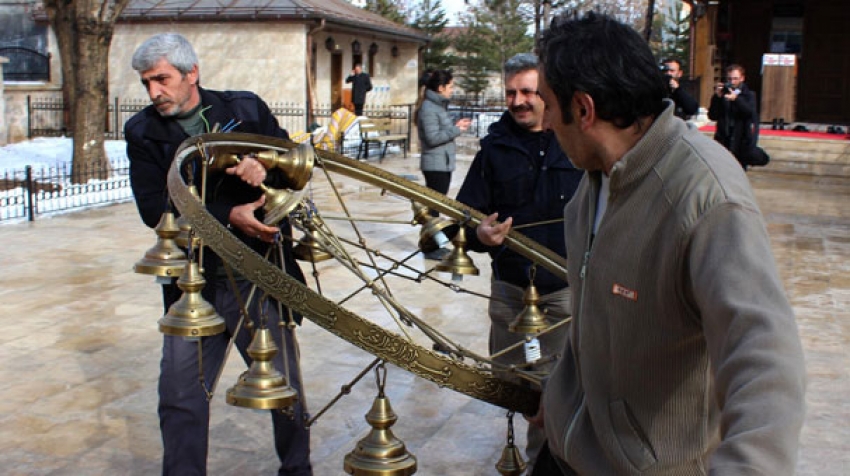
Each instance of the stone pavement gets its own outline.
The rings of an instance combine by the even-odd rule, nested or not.
[[[132,273],[132,265],[156,239],[140,221],[133,204],[127,203],[25,223],[0,225],[0,324],[0,458],[0,473],[8,475],[149,475],[159,473],[160,441],[156,408],[156,388],[161,340],[156,321],[161,316],[161,295],[151,277]],[[808,407],[797,474],[802,475],[846,475],[850,460],[850,302],[850,183],[827,183],[813,179],[780,177],[752,172],[751,179],[768,222],[777,262],[798,320],[806,354],[809,379]],[[387,394],[399,419],[392,430],[418,459],[420,475],[497,475],[494,466],[505,442],[505,411],[437,386],[388,365]],[[245,365],[232,353],[212,403],[209,469],[210,475],[275,475],[276,465],[268,413],[229,406],[224,401],[224,390],[233,385]],[[303,372],[310,410],[315,414],[374,358],[307,321],[300,331]],[[343,458],[369,430],[364,418],[376,393],[375,377],[370,373],[312,426],[312,456],[316,476],[341,475]],[[465,333],[472,349],[485,349],[488,324],[483,304],[470,304],[461,296],[441,300],[423,290],[419,296],[424,311],[442,318],[441,323]],[[388,199],[373,187],[346,183],[341,192],[352,207],[380,214]],[[418,159],[392,156],[381,166],[400,174],[418,175]],[[369,235],[387,248],[408,244],[397,236]],[[488,283],[488,258],[473,254],[482,274],[474,283]],[[464,159],[455,175],[451,195],[455,193],[470,162]],[[522,447],[524,423],[518,421],[518,442]],[[322,285],[331,288],[341,283],[342,276]]]

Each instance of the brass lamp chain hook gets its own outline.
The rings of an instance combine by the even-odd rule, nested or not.
[[[512,446],[514,443],[514,426],[513,419],[515,412],[513,411],[508,411],[506,416],[508,421],[507,436],[507,444]]]
[[[387,372],[386,369],[385,364],[383,361],[375,367],[376,383],[378,390],[378,397],[382,399],[385,395],[384,392],[386,381]]]

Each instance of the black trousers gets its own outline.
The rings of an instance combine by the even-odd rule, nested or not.
[[[577,476],[577,473],[571,469],[567,463],[562,461],[559,462],[551,453],[549,449],[548,442],[545,442],[536,459],[531,476]]]
[[[452,172],[440,171],[422,171],[425,181],[427,187],[445,195],[448,192],[451,180]],[[430,214],[435,217],[439,215],[436,211],[431,210]]]
[[[354,107],[354,112],[356,116],[362,116],[363,114],[364,103],[356,104],[355,102]]]
[[[198,343],[176,336],[164,335],[159,386],[159,412],[163,446],[163,462],[162,475],[167,476],[201,476],[207,474],[206,468],[208,452],[210,405],[199,379]],[[310,434],[304,423],[307,415],[302,398],[293,407],[293,415],[287,415],[279,410],[270,410],[276,451],[280,461],[279,475],[312,476],[310,457]],[[226,333],[202,338],[205,386],[211,385],[224,362],[226,347],[240,317],[240,306],[227,279],[219,279],[209,285],[217,286],[214,308],[226,321],[227,329]],[[293,331],[287,328],[281,331],[277,325],[273,325],[272,335],[279,352],[274,358],[274,366],[284,374],[281,352],[285,355],[289,372],[289,384],[303,397],[299,366],[298,345]],[[280,319],[275,301],[265,301],[262,310],[255,297],[248,311],[256,325],[262,311],[266,313],[269,323],[276,324]],[[243,326],[235,343],[246,364],[250,365],[250,357],[247,353],[247,348],[253,338]],[[246,299],[250,291],[250,282],[240,280],[238,284],[242,299]],[[224,392],[231,382],[220,382],[217,392]],[[166,289],[166,299],[171,295]],[[287,341],[284,347],[281,337]]]

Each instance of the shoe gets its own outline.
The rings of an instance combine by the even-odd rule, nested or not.
[[[445,248],[438,248],[438,249],[423,253],[424,258],[430,260],[440,261],[450,254],[452,252]]]
[[[793,128],[793,131],[798,132],[809,132],[809,129],[804,125],[798,125]]]

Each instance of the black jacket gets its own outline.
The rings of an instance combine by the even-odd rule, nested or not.
[[[163,118],[152,104],[135,115],[125,124],[124,132],[127,145],[127,153],[130,163],[130,180],[139,213],[144,223],[153,229],[157,224],[168,203],[167,175],[178,146],[189,136],[173,118]],[[223,126],[232,120],[241,121],[234,131],[265,135],[288,139],[288,133],[280,127],[265,102],[253,93],[238,91],[215,91],[200,89],[201,103],[206,109],[204,114],[211,129],[216,124]],[[208,210],[220,222],[227,226],[231,209],[235,206],[256,201],[262,194],[262,190],[250,186],[237,177],[220,172],[211,173],[208,178],[206,203]],[[303,276],[291,252],[291,240],[285,240],[286,272],[303,282]],[[246,236],[236,229],[232,229],[236,235],[263,256],[270,245],[253,237]],[[208,284],[216,274],[219,260],[212,252],[205,255],[205,273]],[[274,171],[269,171],[269,177],[266,182],[272,186],[283,181],[283,177]],[[291,237],[291,227],[285,219],[281,224],[281,233]],[[214,303],[211,291],[215,286],[207,285],[204,290],[205,298]],[[262,208],[257,215],[262,220]],[[195,181],[200,191],[200,181]]]
[[[348,76],[345,81],[347,83],[352,83],[352,104],[365,104],[366,93],[372,90],[372,85],[370,77],[367,73],[361,72],[360,74]]]
[[[714,138],[723,145],[743,164],[747,164],[755,149],[758,139],[758,121],[756,97],[755,93],[749,89],[746,83],[741,83],[739,96],[733,102],[713,94],[708,114],[709,119],[718,121]]]
[[[476,155],[456,199],[486,214],[498,212],[500,222],[513,216],[513,227],[542,221],[562,219],[565,205],[572,197],[584,173],[574,167],[559,146],[552,132],[542,132],[539,137],[545,153],[542,159],[533,157],[522,143],[534,134],[519,127],[506,111],[499,121],[490,126],[487,136],[480,141],[481,148]],[[529,281],[530,260],[503,246],[489,247],[480,243],[472,229],[467,235],[470,250],[489,253],[492,259],[493,278],[525,288]],[[566,256],[563,223],[559,222],[522,228],[520,232],[562,256]],[[554,275],[538,266],[534,284],[543,295],[566,287],[566,277]]]
[[[669,96],[673,101],[675,105],[675,115],[683,119],[687,119],[692,116],[696,115],[698,113],[699,105],[697,101],[687,92],[681,87],[681,86],[670,92]]]

